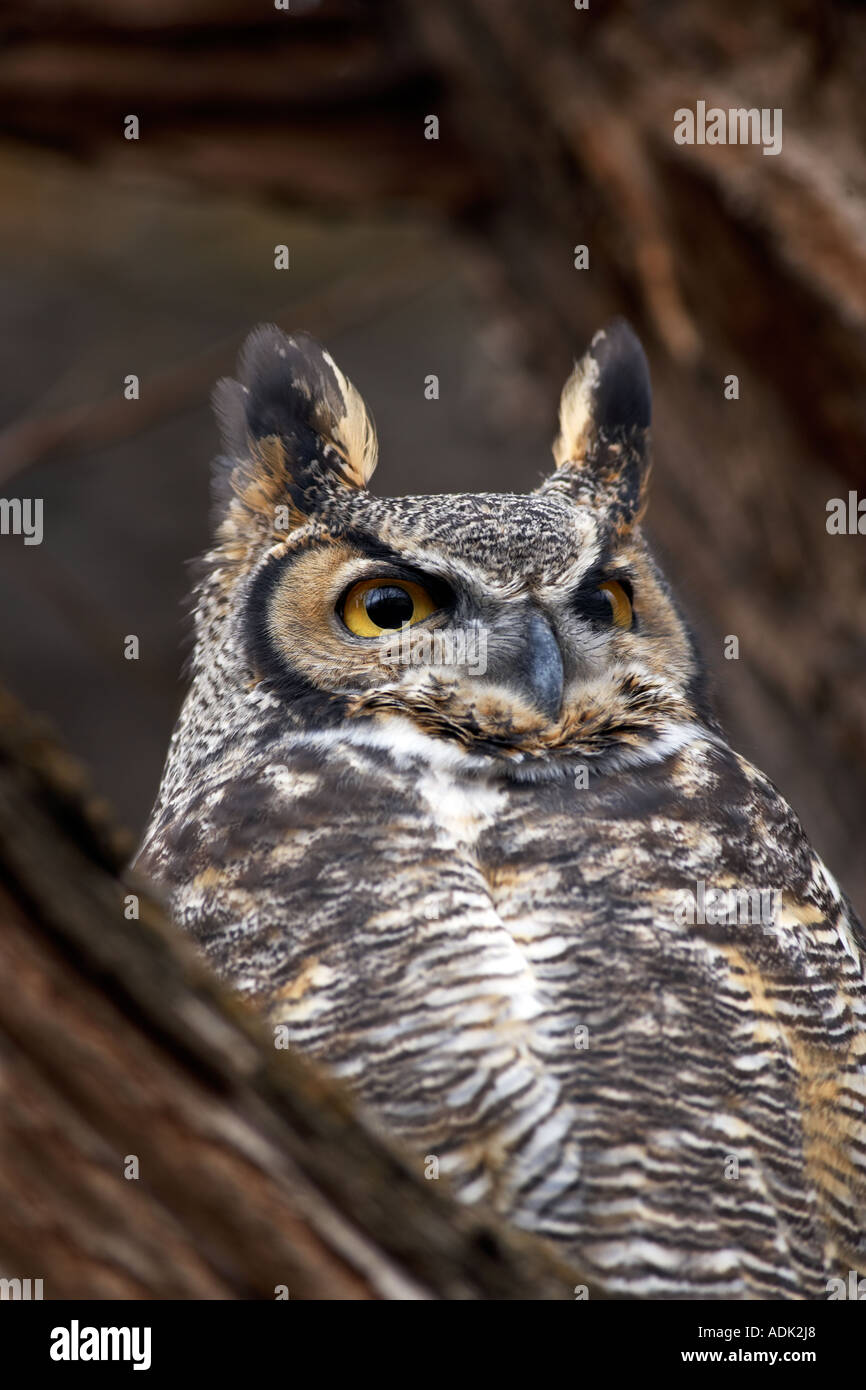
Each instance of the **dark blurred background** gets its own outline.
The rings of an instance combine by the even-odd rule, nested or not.
[[[293,0],[287,13],[268,0],[24,0],[0,10],[0,496],[44,498],[45,543],[0,536],[0,676],[25,703],[48,714],[135,834],[143,828],[181,697],[187,563],[208,540],[208,466],[218,442],[207,399],[250,327],[265,319],[321,337],[370,403],[381,434],[377,492],[528,489],[548,467],[559,391],[573,357],[611,313],[626,313],[643,337],[655,376],[656,473],[648,527],[716,676],[720,712],[734,742],[779,784],[862,913],[866,900],[862,826],[866,783],[866,537],[827,535],[826,500],[866,486],[866,10],[806,0],[596,3],[579,12],[563,0],[437,0],[383,4]],[[770,158],[751,146],[676,146],[672,112],[697,102],[783,109],[783,153]],[[141,400],[123,400],[123,378],[140,376]],[[140,636],[140,661],[124,660],[125,635]],[[290,247],[291,269],[274,270],[274,245]],[[725,635],[739,636],[740,660],[723,660]],[[424,400],[424,378],[439,375],[440,400]],[[740,400],[724,399],[724,377],[739,375]],[[589,246],[589,270],[573,269],[575,245]],[[124,118],[139,117],[139,141],[124,140]],[[427,116],[439,117],[439,140],[424,139]]]

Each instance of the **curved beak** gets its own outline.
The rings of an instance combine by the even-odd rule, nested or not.
[[[511,671],[508,683],[528,698],[550,719],[555,719],[560,711],[563,697],[564,673],[561,651],[550,622],[535,609],[530,615],[527,626],[525,644]]]

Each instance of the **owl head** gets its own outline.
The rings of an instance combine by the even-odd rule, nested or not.
[[[694,646],[641,533],[649,470],[650,382],[644,351],[627,323],[616,321],[596,336],[563,388],[552,472],[534,492],[376,497],[367,489],[377,463],[376,431],[362,399],[328,354],[309,337],[262,326],[246,341],[238,381],[221,381],[214,396],[225,439],[225,456],[218,462],[220,519],[199,603],[200,635],[214,633],[240,655],[236,678],[249,691],[267,691],[288,724],[323,727],[348,721],[401,722],[473,755],[527,768],[540,759],[640,758],[708,715]]]

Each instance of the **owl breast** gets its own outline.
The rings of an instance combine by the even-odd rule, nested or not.
[[[820,1296],[834,1259],[857,1259],[857,1206],[864,1188],[851,1131],[848,1181],[827,1197],[827,1169],[839,1162],[824,1142],[821,1113],[808,1098],[863,1084],[861,1046],[866,996],[857,953],[846,947],[839,905],[785,805],[762,778],[721,745],[700,737],[638,769],[577,779],[571,774],[514,780],[394,719],[375,729],[295,734],[257,758],[238,753],[158,834],[167,863],[175,834],[199,869],[175,884],[175,910],[234,984],[288,1030],[292,1045],[322,1060],[357,1091],[387,1131],[401,1135],[469,1200],[486,1200],[518,1224],[568,1243],[610,1291],[686,1297]],[[776,919],[759,924],[679,920],[682,895],[732,883],[784,889]],[[834,990],[813,989],[816,963]]]

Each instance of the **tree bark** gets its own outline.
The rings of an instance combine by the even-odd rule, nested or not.
[[[300,1299],[567,1299],[581,1279],[541,1243],[502,1227],[489,1213],[462,1208],[423,1176],[422,1157],[403,1154],[376,1135],[340,1088],[301,1058],[277,1050],[257,1019],[225,994],[141,885],[124,884],[119,876],[129,846],[90,792],[80,768],[4,695],[0,695],[0,1048],[3,1100],[0,1116],[0,1278],[42,1279],[46,1299],[274,1299],[281,1286]],[[134,892],[140,919],[127,920],[124,906]]]

